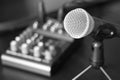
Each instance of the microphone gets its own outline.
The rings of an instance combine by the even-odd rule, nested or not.
[[[69,35],[74,38],[78,38],[76,39],[84,37],[90,34],[92,34],[92,36],[94,36],[98,38],[97,34],[98,36],[99,34],[99,38],[107,38],[120,37],[120,26],[116,24],[111,23],[101,19],[94,17],[91,16],[88,12],[81,8],[76,8],[78,9],[75,9],[71,11],[65,16],[63,24],[64,24],[64,28]]]
[[[113,24],[104,20],[94,17],[91,16],[88,12],[81,8],[76,8],[78,9],[75,9],[71,11],[65,16],[63,24],[64,24],[64,28],[69,35],[73,38],[74,38],[78,39],[86,36],[90,34],[92,35],[92,36],[95,40],[92,44],[92,52],[93,52],[90,58],[90,65],[81,72],[76,76],[71,80],[75,80],[82,75],[92,67],[96,69],[100,69],[107,78],[108,80],[112,80],[111,78],[104,69],[103,67],[104,63],[104,51],[103,40],[106,39],[116,37],[120,37],[120,26],[116,24]]]

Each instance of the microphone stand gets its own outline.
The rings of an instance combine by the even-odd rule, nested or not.
[[[112,80],[105,70],[104,70],[103,66],[104,62],[104,59],[103,48],[104,50],[103,46],[103,42],[98,41],[94,41],[92,44],[92,48],[93,52],[91,57],[90,60],[90,65],[81,72],[71,80],[76,80],[77,78],[81,76],[91,68],[100,69],[103,73],[108,79],[108,80]]]
[[[92,44],[92,54],[90,58],[90,65],[81,72],[71,80],[76,80],[77,78],[81,76],[85,73],[91,68],[100,69],[104,75],[105,75],[108,80],[113,80],[111,78],[104,69],[103,67],[104,63],[104,51],[103,40],[106,39],[112,38],[118,36],[116,32],[116,28],[115,30],[111,25],[107,24],[103,24],[105,25],[102,25],[98,28],[96,32],[93,32],[92,38],[93,36],[94,40]]]

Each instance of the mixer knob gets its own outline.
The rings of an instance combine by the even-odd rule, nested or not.
[[[48,25],[46,24],[43,25],[43,30],[47,30],[48,29]]]
[[[52,26],[50,29],[51,32],[55,32],[56,29],[57,28]]]
[[[51,45],[50,44],[48,49],[52,56],[55,56],[56,55],[56,51],[55,46]]]
[[[41,56],[42,48],[43,47],[35,46],[33,50],[33,56],[39,58]]]
[[[58,29],[57,33],[58,31],[58,34],[63,34],[63,30],[62,29]]]
[[[31,49],[35,44],[35,42],[30,39],[28,39],[26,40],[26,44],[27,44],[29,49]]]
[[[53,23],[55,24],[51,26],[53,27],[56,28],[59,28],[59,23],[55,22],[57,23]]]
[[[21,46],[21,53],[27,55],[29,53],[28,50],[28,45],[25,43],[24,42]]]
[[[38,21],[35,21],[33,24],[33,29],[37,29],[38,27]]]
[[[36,40],[35,42],[38,43],[43,40],[43,36],[41,34]]]
[[[18,46],[17,41],[14,40],[10,42],[10,50],[16,52],[18,50]]]
[[[31,28],[26,29],[22,34],[20,34],[21,41],[22,40],[23,42],[27,41],[25,40],[29,38],[33,35],[33,29]]]
[[[53,21],[49,19],[46,24],[49,26],[53,23]]]
[[[18,37],[15,37],[16,42],[17,41],[20,41],[21,40],[20,37],[16,36]]]
[[[33,42],[34,41],[39,38],[39,34],[36,33],[30,38]]]
[[[46,50],[44,53],[44,55],[45,61],[49,62],[53,59],[51,54],[50,51]]]
[[[38,42],[38,46],[40,47],[43,47],[44,45],[44,43],[42,42]]]
[[[29,43],[33,42],[29,39],[27,39],[26,42],[27,44],[31,44]]]

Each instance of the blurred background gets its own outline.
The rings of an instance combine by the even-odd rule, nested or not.
[[[11,23],[14,23],[15,22],[19,24],[19,21],[24,22],[22,23],[23,25],[25,20],[27,24],[27,22],[31,19],[35,19],[34,18],[39,16],[41,15],[39,11],[39,5],[41,2],[42,1],[44,2],[45,13],[48,14],[52,13],[56,11],[58,11],[58,9],[64,6],[65,8],[69,9],[69,8],[71,9],[79,7],[86,8],[88,8],[88,10],[91,14],[92,15],[98,17],[100,17],[107,20],[114,22],[119,23],[120,19],[119,21],[119,10],[120,12],[119,4],[120,4],[119,0],[97,0],[97,1],[95,0],[0,0],[0,25],[2,25],[5,27],[0,26],[0,30],[4,30],[14,28],[15,25]],[[9,24],[9,28],[7,25],[7,23],[12,25],[14,26],[10,26]]]
[[[34,21],[38,21],[40,23],[44,24],[47,20],[49,17],[54,19],[62,23],[63,20],[65,15],[71,10],[77,8],[83,8],[88,11],[91,15],[111,22],[111,23],[115,23],[120,25],[120,0],[0,0],[0,55],[4,54],[5,50],[8,49],[9,45],[11,40],[15,38],[15,36],[19,34],[31,25]],[[12,68],[13,69],[4,67],[0,64],[0,79],[7,80],[54,80],[71,80],[71,78],[72,78],[81,71],[88,66],[89,62],[88,61],[89,56],[91,52],[91,45],[92,41],[91,37],[88,36],[83,39],[80,39],[80,49],[76,52],[78,53],[74,54],[58,73],[51,77],[50,79],[47,77],[35,75],[31,73],[22,71]],[[106,64],[105,68],[110,75],[112,76],[113,80],[119,80],[120,78],[119,73],[120,75],[120,65],[119,60],[120,54],[119,46],[120,48],[120,40],[117,38],[113,38],[115,39],[105,40],[104,43]],[[95,80],[98,79],[101,80],[107,79],[99,72],[88,71],[90,72],[87,75],[89,79],[88,80],[93,80],[93,76]],[[81,80],[87,80],[85,77],[87,76],[85,75]],[[96,73],[97,72],[97,77],[96,75],[95,77]],[[66,77],[66,73],[68,74]],[[1,59],[0,62],[1,63]]]

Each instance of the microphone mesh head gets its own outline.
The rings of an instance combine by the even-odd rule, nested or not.
[[[92,17],[93,16],[89,16],[91,15],[85,11],[85,10],[81,8],[77,8],[77,9],[71,11],[65,16],[63,24],[64,24],[64,27],[66,31],[71,37],[76,38],[81,38],[91,33],[94,27],[94,21]]]

